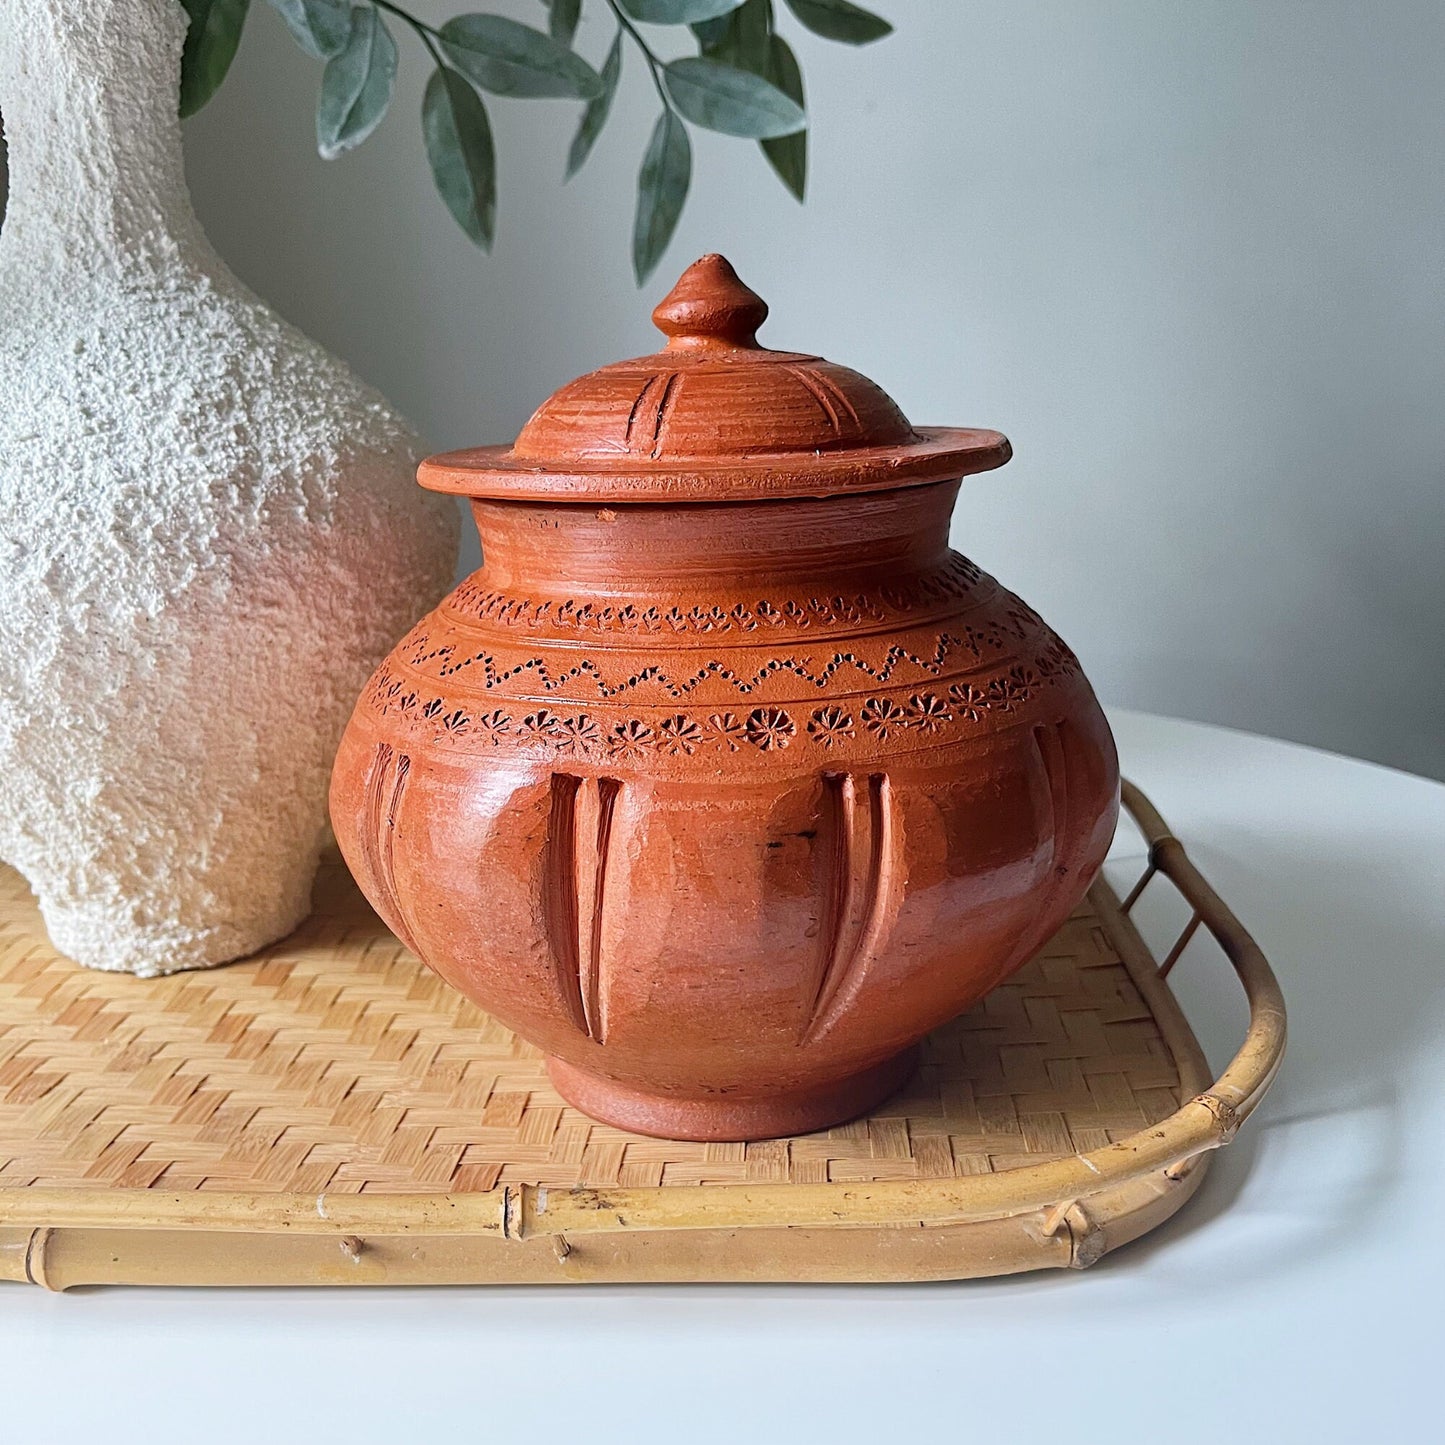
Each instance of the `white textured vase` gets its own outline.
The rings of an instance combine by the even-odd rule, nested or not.
[[[176,101],[185,16],[177,0],[0,0],[0,97],[10,149],[11,197],[0,240],[0,857],[22,871],[38,896],[55,947],[89,966],[153,974],[233,960],[286,934],[304,917],[324,830],[326,781],[337,739],[368,673],[401,631],[442,593],[453,572],[457,514],[414,486],[415,437],[380,396],[264,306],[231,275],[204,239],[185,191]]]

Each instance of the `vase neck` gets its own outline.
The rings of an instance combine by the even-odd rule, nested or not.
[[[484,565],[479,579],[506,593],[561,602],[597,599],[668,610],[681,598],[721,606],[728,597],[866,591],[944,567],[948,556],[948,523],[959,485],[956,481],[893,492],[732,504],[594,506],[586,504],[473,500],[472,507],[483,545]]]
[[[186,190],[177,106],[180,56],[186,29],[186,14],[176,0],[0,0],[0,99],[9,150],[10,194],[4,225],[5,250],[58,266],[82,262],[87,273],[129,268],[154,249],[197,230]]]

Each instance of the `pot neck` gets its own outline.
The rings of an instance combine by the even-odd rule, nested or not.
[[[92,273],[144,264],[151,252],[199,233],[186,191],[177,104],[180,59],[187,17],[177,0],[0,0],[0,99],[9,150],[10,194],[3,230],[3,255],[24,252],[32,266],[72,267]]]
[[[949,559],[948,524],[959,485],[957,481],[895,491],[755,503],[615,506],[476,500],[471,504],[482,542],[484,563],[477,579],[502,592],[560,602],[602,599],[666,608],[680,603],[726,606],[729,600],[777,596],[781,604],[792,592],[853,593],[902,582],[940,569]]]

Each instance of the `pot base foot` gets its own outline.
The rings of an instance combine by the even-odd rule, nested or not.
[[[914,1047],[861,1073],[810,1088],[748,1098],[684,1098],[651,1093],[579,1068],[551,1055],[545,1061],[552,1083],[565,1100],[595,1120],[635,1133],[661,1138],[707,1142],[741,1142],[810,1133],[848,1121],[872,1109],[903,1085],[912,1074],[918,1061],[918,1049]]]

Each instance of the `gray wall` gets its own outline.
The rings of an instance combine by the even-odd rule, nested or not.
[[[396,110],[364,149],[328,166],[311,144],[317,66],[294,49],[272,11],[256,7],[232,79],[187,131],[189,169],[199,211],[221,251],[257,290],[404,405],[436,446],[509,439],[539,400],[576,372],[653,346],[646,312],[679,268],[703,250],[724,250],[775,309],[765,340],[817,349],[877,378],[916,421],[996,425],[1015,440],[1015,463],[965,485],[955,543],[1030,599],[1076,647],[1107,701],[1258,729],[1445,777],[1445,571],[1445,9],[1435,0],[1216,0],[979,4],[878,0],[900,33],[865,52],[799,38],[815,128],[811,200],[797,208],[747,143],[697,135],[695,190],[672,251],[641,297],[626,261],[635,172],[656,105],[632,56],[615,116],[587,170],[565,188],[558,183],[576,107],[554,102],[497,102],[501,237],[490,259],[469,247],[431,192],[415,117],[426,72],[409,38]],[[597,56],[611,35],[599,0],[587,0],[582,47]],[[467,5],[422,4],[437,19]]]

